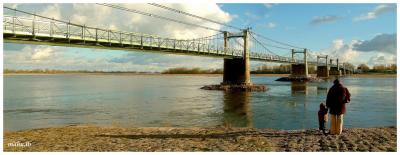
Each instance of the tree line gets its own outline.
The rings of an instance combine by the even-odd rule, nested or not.
[[[384,65],[382,64],[374,65],[371,69],[368,65],[364,64],[359,64],[357,68],[357,72],[362,73],[397,73],[397,64],[388,64]]]
[[[189,68],[180,67],[176,68],[171,68],[166,70],[160,73],[164,74],[221,74],[223,73],[223,69],[209,69],[193,68]]]

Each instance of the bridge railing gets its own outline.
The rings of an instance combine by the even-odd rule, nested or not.
[[[33,19],[25,16],[17,16],[3,15],[3,34],[11,34],[21,36],[30,36],[33,38],[37,37],[51,39],[65,39],[71,42],[71,40],[84,42],[94,42],[111,46],[111,44],[124,46],[129,45],[129,46],[146,47],[154,48],[154,50],[169,51],[177,50],[182,51],[210,54],[216,54],[226,56],[232,56],[239,57],[243,56],[243,50],[241,50],[230,48],[224,51],[223,44],[217,45],[211,44],[211,40],[199,39],[188,40],[165,38],[146,34],[111,30],[86,26],[41,16],[27,13],[28,15],[32,15]]]

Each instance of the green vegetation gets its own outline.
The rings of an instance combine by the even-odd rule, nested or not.
[[[392,74],[396,74],[397,72],[397,64],[378,65],[374,65],[371,69],[368,65],[364,64],[360,64],[357,68],[357,73],[381,73]]]
[[[180,67],[176,68],[171,68],[166,70],[161,73],[164,74],[222,74],[223,72],[223,70],[221,69],[207,69],[193,68],[189,68]]]

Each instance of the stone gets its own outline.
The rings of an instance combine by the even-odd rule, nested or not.
[[[261,92],[267,91],[267,87],[264,85],[230,85],[220,84],[218,85],[207,85],[200,88],[200,89],[209,90],[215,90],[232,91],[248,91],[252,92],[253,91],[258,92],[262,91]]]
[[[276,80],[277,81],[288,81],[303,82],[318,82],[323,80],[321,78],[313,77],[282,77]]]

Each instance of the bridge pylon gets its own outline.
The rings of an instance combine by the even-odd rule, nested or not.
[[[317,77],[321,77],[325,78],[329,77],[329,70],[328,59],[328,55],[323,55],[325,56],[317,56]],[[319,65],[319,59],[325,59],[325,64],[321,65]]]
[[[293,48],[292,50],[292,62],[294,59],[294,54],[299,53],[303,53],[304,55],[304,60],[303,64],[299,63],[292,64],[291,67],[291,73],[290,77],[293,78],[308,78],[309,76],[308,71],[307,54],[307,49],[305,49],[302,51],[295,51]]]
[[[249,40],[249,29],[244,29],[242,35],[229,36],[229,32],[224,31],[224,51],[228,51],[229,43],[229,39],[231,38],[235,38],[239,37],[243,38],[244,42],[244,44],[243,57],[235,58],[236,57],[230,58],[225,58],[224,61],[224,65],[223,80],[222,85],[252,85],[250,78],[250,69]]]
[[[335,67],[332,63],[332,59],[330,60],[331,62],[331,66],[329,72],[330,75],[333,76],[341,76],[341,72],[339,64],[339,59],[336,59],[336,63]]]

